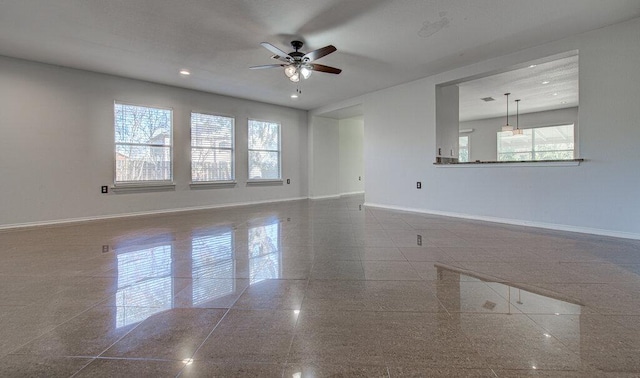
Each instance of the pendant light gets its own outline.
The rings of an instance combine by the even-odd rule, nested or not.
[[[507,108],[506,123],[503,127],[502,125],[502,131],[505,132],[509,131],[513,131],[513,125],[512,127],[509,123],[509,111],[508,107],[509,95],[512,93],[505,93],[505,95],[507,99]]]
[[[523,129],[519,129],[519,105],[520,99],[516,99],[518,100],[515,100],[517,109],[516,125],[516,129],[514,130],[513,131],[513,135],[523,135]]]

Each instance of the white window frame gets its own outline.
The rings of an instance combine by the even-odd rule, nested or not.
[[[470,142],[471,140],[469,135],[468,134],[466,135],[459,135],[459,140],[462,138],[466,138],[467,140],[467,148],[466,146],[468,160],[464,162],[469,162],[471,158],[470,151]],[[459,158],[458,162],[463,162],[463,161],[460,160],[460,152],[462,149],[461,150],[460,145],[459,143],[458,154],[458,158]]]
[[[572,160],[576,159],[577,153],[577,145],[576,141],[577,137],[577,133],[575,123],[562,123],[562,124],[539,126],[523,129],[526,130],[531,130],[532,134],[531,143],[531,150],[527,151],[523,151],[522,153],[531,153],[531,160],[523,160],[526,161],[546,161],[536,159],[536,152],[551,152],[555,151],[559,152],[566,151],[573,151],[573,156],[568,159],[558,159],[561,160]],[[535,151],[535,130],[540,129],[554,127],[560,127],[563,126],[573,126],[573,150],[564,150],[542,151]],[[505,153],[501,153],[500,148],[500,136],[501,131],[498,131],[496,135],[497,136],[496,153],[496,157],[498,161],[522,161],[520,160],[501,160],[500,155]]]
[[[202,185],[220,183],[234,183],[236,178],[236,168],[235,129],[236,121],[235,117],[225,115],[192,111],[190,114],[190,153],[191,175],[191,185]],[[193,145],[193,114],[216,117],[226,118],[232,120],[231,135],[231,148],[217,147],[202,147]],[[229,151],[231,152],[231,178],[227,180],[197,181],[194,181],[193,172],[193,148],[216,150]]]
[[[113,116],[114,114],[113,125],[113,139],[114,143],[113,168],[113,179],[114,189],[117,187],[129,187],[134,188],[174,186],[173,181],[174,151],[173,147],[174,141],[174,133],[173,108],[168,107],[145,105],[136,104],[118,101],[114,101]],[[128,106],[146,108],[161,110],[168,110],[170,113],[170,145],[163,144],[151,143],[148,144],[121,142],[116,142],[116,129],[117,125],[116,110],[116,106]],[[134,145],[154,147],[169,147],[169,180],[145,180],[123,181],[117,181],[117,158],[118,154],[117,147],[120,145]]]
[[[249,118],[247,124],[247,172],[248,182],[282,182],[282,140],[281,136],[282,132],[282,124],[278,122],[254,119]],[[278,150],[251,149],[249,145],[250,130],[251,126],[251,122],[260,122],[274,124],[278,125]],[[250,170],[251,168],[250,163],[250,154],[252,151],[273,152],[278,152],[278,178],[268,178],[252,179]]]

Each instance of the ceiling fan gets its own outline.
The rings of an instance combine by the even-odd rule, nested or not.
[[[284,67],[284,74],[293,82],[298,82],[301,78],[306,79],[310,76],[312,71],[324,72],[326,73],[339,74],[342,70],[337,68],[319,64],[312,62],[338,50],[332,44],[310,52],[306,53],[298,51],[303,47],[303,42],[296,40],[290,42],[295,51],[287,53],[267,42],[262,42],[261,45],[268,50],[275,54],[272,58],[286,63],[253,66],[249,69],[260,69]]]

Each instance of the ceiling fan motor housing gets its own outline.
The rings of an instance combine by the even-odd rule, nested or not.
[[[305,54],[303,52],[297,51],[302,48],[303,44],[303,42],[299,41],[295,40],[297,41],[292,41],[291,44],[295,51],[288,54],[296,62],[300,62],[302,61]]]
[[[304,43],[300,41],[296,40],[295,40],[291,42],[292,47],[296,50],[296,52],[300,49],[301,49]]]

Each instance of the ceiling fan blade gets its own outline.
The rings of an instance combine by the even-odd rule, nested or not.
[[[261,42],[260,44],[275,55],[274,58],[280,60],[288,61],[291,59],[288,53],[287,53],[267,42]]]
[[[286,56],[273,55],[272,58],[278,60],[289,63],[293,62],[290,56]]]
[[[267,65],[261,65],[248,67],[251,69],[259,69],[276,68],[288,66],[285,64],[271,64]]]
[[[313,64],[308,64],[310,65],[312,70],[322,72],[335,74],[339,74],[343,71],[341,69],[319,64],[315,64],[311,63]]]
[[[329,45],[324,47],[310,52],[304,55],[302,59],[310,62],[316,60],[325,56],[333,52],[337,51],[336,47],[332,45]]]

